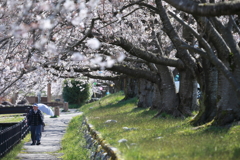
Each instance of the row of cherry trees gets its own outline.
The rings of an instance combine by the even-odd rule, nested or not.
[[[157,116],[166,113],[177,117],[182,116],[190,116],[199,104],[199,112],[192,121],[193,125],[200,125],[214,120],[214,124],[223,125],[240,120],[240,65],[239,34],[239,15],[240,1],[226,1],[203,0],[199,2],[192,0],[135,0],[91,0],[87,1],[79,0],[2,0],[0,4],[0,50],[0,64],[1,79],[0,94],[5,95],[12,91],[28,91],[40,89],[48,83],[57,81],[63,78],[80,78],[84,76],[97,79],[118,81],[116,80],[125,78],[126,98],[138,95],[139,100],[138,107],[147,107],[158,110]],[[180,91],[176,93],[173,76],[176,70],[180,76]],[[197,100],[197,82],[201,87],[202,96],[197,104]],[[105,71],[99,73],[100,69]]]

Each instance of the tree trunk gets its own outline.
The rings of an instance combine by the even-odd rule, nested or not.
[[[183,115],[188,116],[192,116],[192,111],[196,110],[198,109],[197,100],[197,84],[196,80],[193,75],[189,69],[184,69],[186,70],[180,70],[180,85],[179,94],[180,100],[179,109]],[[183,26],[182,29],[182,36],[190,45],[194,45],[194,38],[193,36],[187,27]],[[182,14],[182,18],[189,23],[193,23],[193,19],[189,16],[185,14]],[[192,51],[188,51],[191,55],[195,55],[196,54]]]
[[[196,110],[197,108],[197,88],[196,81],[189,70],[183,70],[185,71],[180,71],[180,84],[179,95],[180,101],[179,106],[178,108],[181,113],[185,116],[192,116],[192,111]]]
[[[113,81],[115,85],[114,86],[114,92],[117,92],[125,90],[124,89],[124,80],[122,77],[121,79],[115,80]]]
[[[229,124],[235,121],[239,121],[240,119],[240,101],[237,97],[237,95],[235,89],[226,78],[226,77],[221,74],[219,77],[219,101],[217,105],[217,113],[215,118],[214,125],[222,126],[225,125]],[[234,71],[234,75],[240,80],[240,69],[238,66]]]
[[[147,108],[152,106],[152,102],[153,88],[153,83],[151,83],[151,82],[144,79],[139,79],[138,82],[138,100],[139,98],[138,105],[137,103],[138,108]]]
[[[218,73],[216,69],[208,60],[204,59],[203,60],[203,66],[204,72],[202,88],[202,94],[199,100],[200,100],[200,109],[198,113],[194,118],[191,123],[196,126],[196,125],[200,125],[204,124],[213,120],[216,114],[217,106],[216,108],[217,99],[216,94],[217,96],[217,77]]]
[[[160,95],[160,98],[161,100],[158,108],[159,112],[155,117],[157,116],[161,116],[161,114],[165,115],[166,114],[173,115],[171,116],[177,117],[182,116],[182,115],[177,108],[178,108],[179,101],[178,97],[176,93],[174,81],[172,73],[170,69],[166,66],[157,65],[158,71],[160,75],[161,79],[158,84],[159,89],[161,97]]]
[[[223,41],[219,38],[216,40],[215,38],[218,36],[212,37],[215,39],[210,39],[214,42],[215,46],[215,47],[218,51],[218,55],[222,62],[226,67],[231,74],[232,72],[232,75],[224,75],[220,71],[222,70],[219,70],[219,86],[218,88],[219,92],[217,108],[217,113],[213,124],[215,125],[219,125],[221,126],[229,124],[240,119],[240,92],[239,88],[240,76],[240,65],[239,67],[240,61],[239,63],[240,57],[240,50],[233,36],[232,32],[231,21],[228,22],[230,23],[226,26],[222,24],[219,20],[212,18],[212,22],[214,22],[217,29],[221,36],[224,40],[224,43],[218,43]],[[226,42],[227,46],[225,48],[225,44]]]
[[[162,94],[160,94],[158,85],[154,84],[153,89],[152,103],[152,107],[150,109],[156,110],[161,107],[158,105],[161,104],[161,97],[160,99],[161,95]]]
[[[138,88],[136,84],[138,83],[138,80],[133,78],[125,78],[125,89],[124,87],[125,98],[124,98],[125,100],[136,97],[138,92]]]

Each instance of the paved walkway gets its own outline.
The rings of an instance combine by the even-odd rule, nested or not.
[[[56,153],[61,147],[60,143],[63,136],[66,130],[67,126],[70,121],[72,117],[82,114],[82,112],[78,112],[77,113],[75,109],[70,109],[70,112],[61,112],[59,117],[57,118],[50,118],[50,116],[46,115],[44,116],[44,120],[46,124],[44,128],[44,132],[42,132],[41,145],[37,145],[31,146],[31,141],[26,143],[25,143],[23,148],[22,153],[18,154],[17,158],[21,160],[59,160],[61,155],[58,153]]]

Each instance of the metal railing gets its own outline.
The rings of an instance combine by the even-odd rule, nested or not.
[[[26,123],[26,118],[20,122],[15,124],[0,131],[0,158],[2,157],[8,152],[17,144],[22,140],[20,139],[26,138],[24,137],[28,134],[30,126],[29,128]]]

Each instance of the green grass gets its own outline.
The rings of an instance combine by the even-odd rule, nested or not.
[[[60,116],[53,115],[55,116],[50,116],[50,118],[58,118]]]
[[[82,116],[75,116],[77,117],[73,117],[68,126],[67,131],[64,135],[64,136],[61,142],[62,149],[60,152],[64,154],[61,158],[62,158],[65,160],[86,160],[90,159],[88,157],[89,154],[87,149],[85,148],[84,147],[86,143],[84,137],[83,139],[83,134],[80,129],[82,124],[83,118]]]
[[[0,113],[0,123],[11,123],[23,121],[22,120],[26,117],[18,114],[3,114],[1,115]]]
[[[230,129],[207,126],[203,127],[195,128],[188,124],[189,119],[182,120],[184,119],[173,118],[170,116],[166,116],[166,118],[152,118],[157,112],[147,109],[142,109],[136,108],[137,99],[135,98],[125,101],[121,101],[124,97],[122,93],[117,93],[105,97],[98,101],[85,105],[80,108],[88,119],[88,122],[93,125],[95,130],[101,133],[101,136],[112,146],[118,148],[121,154],[121,157],[126,160],[156,160],[173,159],[180,160],[178,159],[191,160],[223,160],[240,159],[240,126],[236,125],[230,128]],[[127,142],[123,143],[117,142],[121,139],[127,139]],[[115,120],[118,122],[104,123],[108,120]],[[134,128],[131,130],[124,130],[123,127]]]

